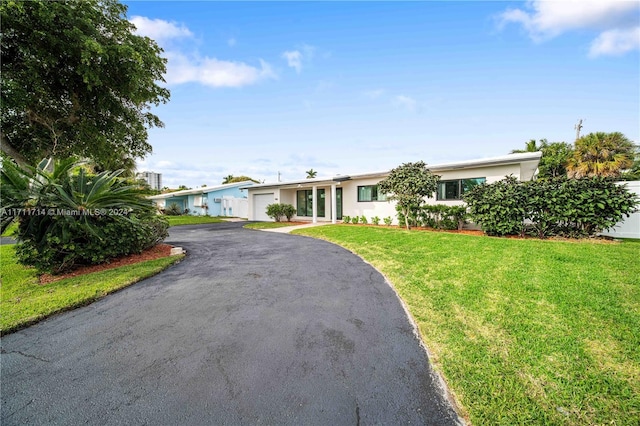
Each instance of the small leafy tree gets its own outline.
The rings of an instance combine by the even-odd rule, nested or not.
[[[288,222],[290,222],[292,218],[296,213],[296,210],[294,206],[290,204],[282,204],[282,213],[286,218]]]
[[[562,177],[567,175],[567,164],[573,153],[573,149],[572,145],[564,142],[560,142],[546,143],[546,141],[541,145],[542,156],[538,165],[539,170],[538,179],[552,179]]]
[[[410,230],[409,219],[412,211],[420,207],[425,201],[425,197],[431,197],[436,190],[439,176],[432,174],[423,161],[412,163],[406,163],[396,168],[392,169],[388,177],[378,183],[378,190],[382,193],[386,193],[389,200],[396,200],[398,207],[403,215],[406,228]]]

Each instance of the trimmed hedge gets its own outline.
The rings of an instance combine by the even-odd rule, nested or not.
[[[559,236],[576,238],[592,236],[617,224],[620,220],[634,212],[638,202],[635,195],[627,190],[625,186],[618,185],[610,179],[599,177],[572,179],[539,180],[527,182],[520,182],[511,175],[500,181],[475,187],[463,196],[468,206],[471,219],[482,227],[488,235],[534,235],[540,238]]]
[[[266,211],[267,215],[272,218],[277,222],[281,222],[282,218],[286,217],[287,221],[291,221],[291,218],[294,216],[296,211],[293,205],[289,204],[285,204],[275,203],[276,204],[271,204],[267,206]]]

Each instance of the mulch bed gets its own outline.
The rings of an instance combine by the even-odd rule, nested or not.
[[[44,274],[40,275],[39,280],[40,284],[46,284],[68,278],[106,270],[142,262],[170,256],[172,246],[167,244],[159,244],[138,254],[133,254],[113,259],[107,263],[97,265],[83,266],[67,273],[58,275]]]

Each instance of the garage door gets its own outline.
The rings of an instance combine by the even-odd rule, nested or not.
[[[274,203],[274,193],[269,193],[267,194],[255,194],[253,200],[253,220],[262,221],[273,221],[273,219],[269,218],[266,213],[266,207],[270,204]]]

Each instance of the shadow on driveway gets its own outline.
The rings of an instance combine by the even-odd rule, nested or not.
[[[459,422],[395,293],[376,270],[348,251],[327,242],[304,237],[242,229],[243,222],[171,228],[168,242],[187,249],[187,259],[168,270],[86,307],[63,314],[2,338],[2,424],[155,424],[194,425],[217,424],[282,424],[299,425],[418,424],[453,425]]]

